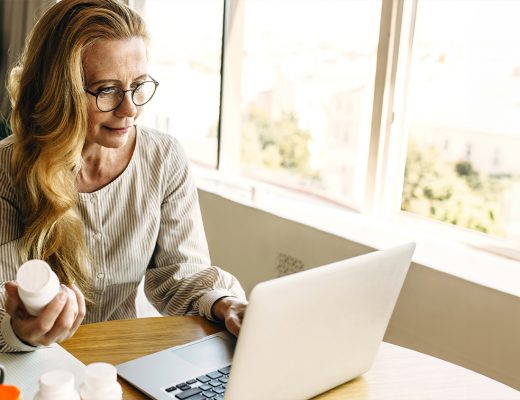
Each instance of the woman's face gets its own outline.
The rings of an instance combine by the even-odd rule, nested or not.
[[[147,79],[147,59],[145,43],[140,37],[126,40],[97,40],[84,54],[83,65],[88,91],[97,92],[101,89],[109,87],[118,87],[124,90],[130,89]],[[96,98],[89,94],[85,94],[89,97],[88,116],[88,131],[86,137],[86,144],[95,144],[109,148],[120,148],[126,144],[135,121],[142,111],[142,106],[138,107],[132,101],[130,92],[126,92],[123,102],[113,111],[105,112],[100,111],[96,105]]]

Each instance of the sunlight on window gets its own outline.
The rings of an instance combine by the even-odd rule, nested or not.
[[[244,29],[244,45],[241,84],[242,134],[241,166],[243,174],[322,196],[352,205],[360,204],[365,176],[378,36],[381,7],[380,1],[315,1],[265,0],[245,2]]]
[[[520,26],[517,19],[520,14],[520,1],[465,1],[420,1],[418,7],[409,88],[408,107],[409,145],[402,205],[403,210],[501,237],[520,240],[520,124]]]
[[[143,123],[170,133],[179,139],[191,159],[214,168],[217,160],[217,134],[220,97],[220,73],[223,1],[209,0],[178,0],[174,1],[164,0],[146,0],[144,14],[151,37],[150,60],[149,72],[160,84],[154,100],[146,106]]]

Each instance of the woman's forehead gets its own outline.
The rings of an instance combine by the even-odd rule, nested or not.
[[[145,41],[141,38],[132,38],[124,40],[112,40],[100,39],[87,49],[83,58],[83,67],[87,82],[93,82],[99,80],[115,80],[122,81],[132,80],[146,73],[147,69],[147,57]]]

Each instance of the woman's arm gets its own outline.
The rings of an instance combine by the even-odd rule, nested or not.
[[[188,166],[187,160],[181,148],[177,145],[175,152],[168,161],[172,166],[160,212],[161,223],[153,258],[145,276],[145,292],[148,298],[161,313],[166,315],[179,314],[199,314],[209,319],[224,319],[225,312],[212,313],[212,309],[217,300],[224,298],[235,298],[234,304],[246,304],[244,291],[235,277],[219,268],[211,265],[199,205],[196,187]],[[225,308],[231,302],[225,301],[218,309]]]

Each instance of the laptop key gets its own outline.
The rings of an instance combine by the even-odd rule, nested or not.
[[[228,377],[226,376],[224,376],[218,379],[218,380],[223,383],[227,383],[228,381]]]
[[[187,381],[186,380],[186,384],[190,385],[195,383],[198,381],[195,379],[191,379]]]
[[[212,379],[217,379],[222,376],[222,375],[223,374],[218,371],[214,371],[209,373],[206,375]]]
[[[190,400],[194,400],[191,397],[201,393],[202,392],[197,386],[196,388],[192,388],[180,393],[176,394],[175,397],[182,400],[190,398]]]
[[[202,393],[206,398],[212,398],[216,396],[216,393],[215,393],[211,391],[207,391]]]
[[[225,388],[223,387],[215,387],[217,388],[213,388],[213,391],[218,394],[223,394],[225,392]]]
[[[221,374],[226,375],[230,374],[231,366],[227,366],[218,370]]]
[[[207,384],[201,384],[198,388],[204,391],[206,391],[212,389],[212,386],[211,386]]]
[[[188,385],[185,383],[181,383],[182,384],[178,384],[176,387],[183,391],[187,390],[191,388],[192,387]]]
[[[216,380],[211,380],[213,381],[208,382],[210,386],[211,385],[213,387],[217,387],[221,385],[222,384],[221,382]]]
[[[176,386],[172,386],[170,387],[165,389],[166,392],[171,392],[176,390],[177,388]]]
[[[188,400],[207,400],[207,398],[201,393],[200,393],[188,398]]]
[[[205,375],[204,375],[202,376],[201,376],[197,378],[196,379],[202,383],[206,383],[210,381],[211,379]]]

